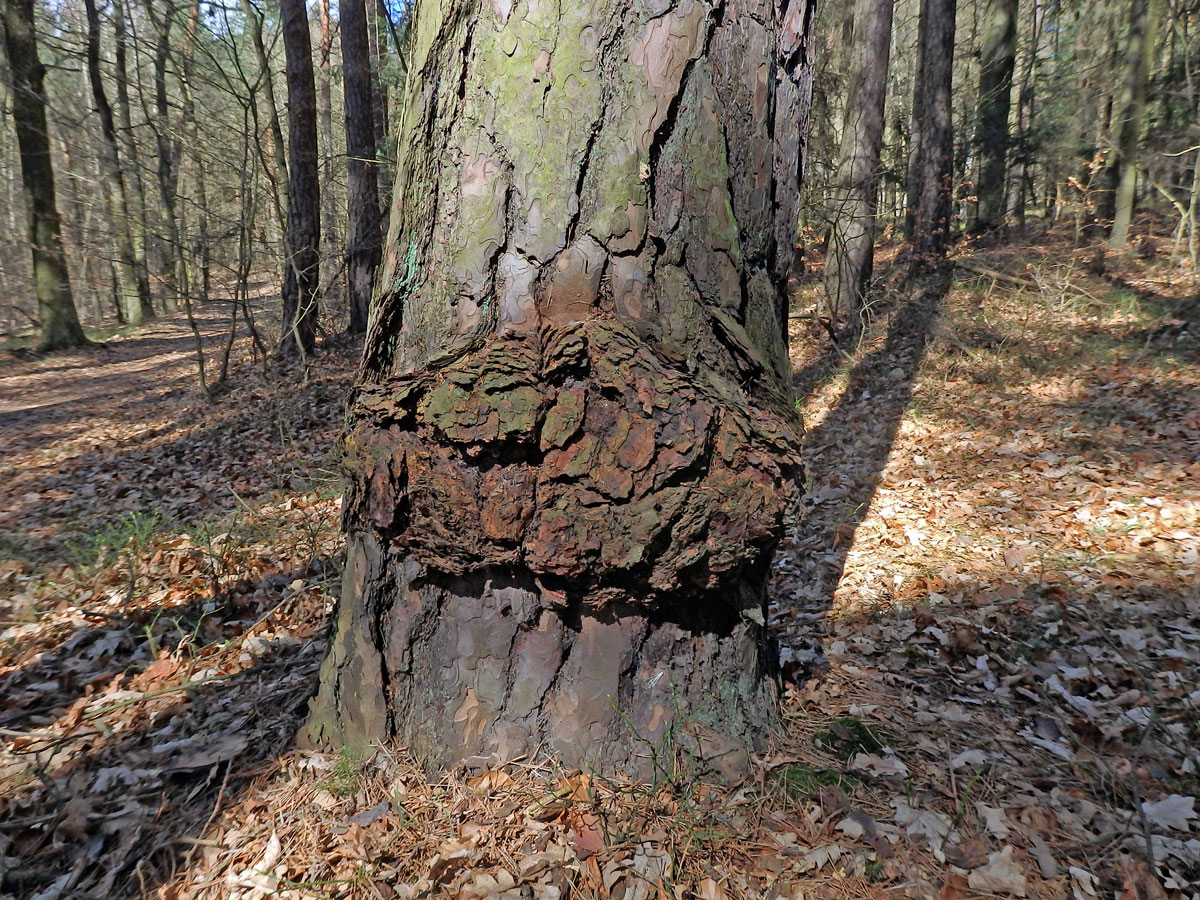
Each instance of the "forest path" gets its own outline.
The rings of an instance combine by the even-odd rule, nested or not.
[[[119,411],[152,414],[165,399],[177,393],[183,381],[196,382],[195,337],[183,312],[155,318],[145,326],[113,337],[90,348],[41,356],[6,354],[0,374],[0,425],[6,429],[27,427],[41,432],[69,417],[79,418]],[[207,354],[216,352],[228,325],[219,309],[205,309],[197,313],[196,319]]]
[[[290,746],[320,658],[327,592],[339,573],[338,478],[329,455],[341,427],[344,400],[357,357],[356,347],[326,346],[305,385],[264,372],[241,323],[226,384],[209,400],[198,389],[195,338],[184,313],[176,313],[89,349],[41,356],[5,355],[0,365],[0,780],[0,894],[122,896],[137,892],[132,868],[160,879],[177,859],[176,837],[197,833],[217,806],[236,800],[264,761]],[[207,363],[214,373],[228,332],[228,307],[221,303],[196,310]],[[236,758],[239,769],[212,783],[204,775]],[[44,784],[29,779],[37,770],[50,773]],[[107,846],[94,867],[96,841]]]
[[[89,541],[128,516],[187,523],[233,510],[241,499],[254,501],[312,476],[311,467],[332,445],[341,421],[340,406],[352,364],[339,351],[330,366],[322,359],[312,385],[293,396],[292,383],[263,378],[245,323],[240,321],[230,363],[231,378],[210,402],[202,398],[198,387],[196,339],[184,312],[158,317],[145,326],[87,349],[39,356],[7,354],[0,364],[0,545],[28,558],[67,541]],[[210,383],[216,378],[229,327],[227,304],[210,304],[195,311]]]

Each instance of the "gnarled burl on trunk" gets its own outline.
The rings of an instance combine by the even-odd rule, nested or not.
[[[569,766],[649,778],[665,754],[682,749],[728,778],[744,771],[750,750],[762,747],[776,718],[775,660],[764,629],[765,580],[772,553],[801,495],[800,426],[790,398],[785,298],[807,101],[809,9],[803,0],[752,2],[426,0],[417,4],[397,180],[381,283],[345,434],[347,568],[332,644],[306,730],[310,741],[360,750],[394,736],[432,769],[551,754]]]

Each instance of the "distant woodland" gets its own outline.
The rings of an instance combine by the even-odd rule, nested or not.
[[[263,353],[291,344],[303,357],[313,352],[315,336],[364,331],[395,170],[411,11],[406,2],[227,3],[150,0],[3,0],[7,51],[0,77],[0,192],[0,326],[11,339],[40,330],[47,346],[81,341],[72,320],[94,329],[137,324],[154,315],[219,300],[249,323],[257,300],[270,301],[253,323]],[[862,0],[810,7],[807,136],[797,258],[833,255],[825,271],[830,321],[852,319],[863,302],[872,241],[912,227],[921,178],[930,186],[926,251],[963,235],[1032,223],[1070,223],[1078,243],[1104,239],[1117,246],[1158,235],[1193,273],[1200,261],[1196,219],[1200,179],[1200,39],[1194,0],[961,0]],[[48,143],[22,181],[17,121]],[[57,288],[56,313],[36,298]]]

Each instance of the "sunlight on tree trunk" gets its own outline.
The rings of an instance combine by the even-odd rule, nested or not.
[[[848,111],[842,137],[827,261],[825,266],[824,279],[831,315],[842,325],[856,332],[872,271],[879,181],[880,154],[884,125],[885,102],[892,30],[893,0],[857,0],[855,11],[853,70],[846,105]]]
[[[678,750],[728,778],[741,774],[776,723],[776,660],[765,631],[765,578],[773,551],[800,497],[799,423],[790,397],[785,288],[793,243],[809,9],[802,3],[733,2],[632,5],[614,0],[520,9],[500,0],[429,0],[418,4],[393,211],[382,278],[345,439],[349,555],[337,627],[307,731],[314,741],[366,750],[371,741],[397,736],[431,769],[541,754],[575,765],[650,778]]]
[[[56,202],[47,121],[44,82],[45,69],[38,55],[32,0],[0,0],[0,22],[3,26],[5,50],[13,87],[11,113],[18,141],[28,234],[32,253],[33,275],[40,325],[40,349],[53,350],[87,344],[78,317],[71,291]]]
[[[1124,50],[1125,73],[1116,107],[1115,119],[1116,137],[1114,175],[1113,222],[1109,238],[1109,246],[1120,247],[1126,243],[1133,214],[1142,140],[1146,124],[1148,83],[1159,18],[1158,0],[1131,0],[1129,30]]]

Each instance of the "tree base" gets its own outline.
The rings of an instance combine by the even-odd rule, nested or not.
[[[570,768],[651,781],[669,775],[682,755],[702,773],[730,781],[747,773],[752,751],[761,750],[777,722],[778,689],[761,614],[763,591],[748,584],[738,605],[744,615],[723,623],[657,621],[643,609],[584,611],[554,605],[554,597],[499,570],[459,576],[436,572],[407,557],[389,559],[374,536],[356,533],[350,539],[343,592],[334,638],[303,737],[312,744],[368,753],[377,739],[394,738],[413,752],[430,773],[461,767],[480,769],[527,757],[529,748]]]

